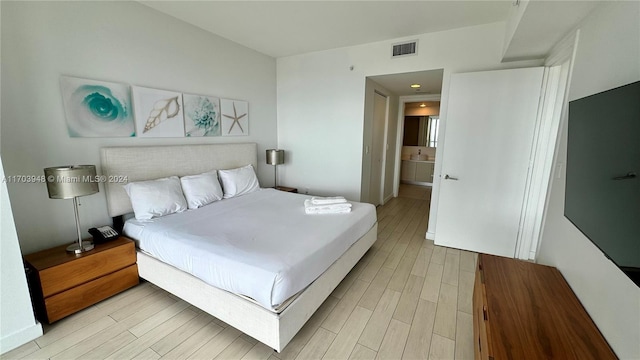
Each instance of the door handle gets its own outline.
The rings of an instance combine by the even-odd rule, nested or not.
[[[444,178],[444,179],[449,180],[454,180],[456,181],[460,179],[453,177],[452,177],[447,174],[446,174]]]

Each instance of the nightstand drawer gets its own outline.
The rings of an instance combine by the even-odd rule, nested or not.
[[[67,262],[41,270],[39,274],[43,297],[48,297],[100,277],[106,274],[114,272],[136,263],[136,259],[135,244],[130,241],[119,246],[115,246],[101,251],[90,252],[72,261]]]
[[[111,296],[136,285],[139,283],[137,264],[133,265],[86,283],[45,299],[46,315],[50,323],[90,306]]]

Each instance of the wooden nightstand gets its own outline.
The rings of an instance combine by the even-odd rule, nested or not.
[[[282,186],[278,186],[274,188],[281,191],[282,191],[294,193],[298,193],[298,192],[297,188],[294,188]]]
[[[72,254],[65,251],[67,244],[24,256],[25,266],[33,303],[39,320],[47,323],[51,323],[94,304],[138,284],[139,280],[136,259],[135,243],[126,237],[121,237],[115,240],[102,244],[96,245],[94,249],[79,255]]]

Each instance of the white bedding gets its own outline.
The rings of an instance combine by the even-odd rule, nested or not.
[[[234,198],[218,201],[200,208],[147,221],[128,220],[125,224],[124,231],[126,235],[136,240],[140,249],[159,259],[193,275],[216,287],[251,298],[267,309],[273,310],[290,297],[309,285],[376,223],[376,214],[374,205],[354,202],[352,212],[345,214],[305,215],[304,200],[311,197],[269,189],[262,189],[255,192]]]

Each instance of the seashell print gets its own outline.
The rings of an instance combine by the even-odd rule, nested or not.
[[[180,104],[178,100],[179,98],[178,96],[166,99],[162,99],[155,102],[153,109],[150,113],[146,123],[142,132],[145,133],[161,123],[162,122],[175,117],[179,114],[180,110]]]
[[[219,102],[218,98],[197,95],[193,95],[183,94],[185,125],[185,136],[189,137],[206,136],[220,136],[221,132],[220,119]]]
[[[133,117],[131,111],[129,87],[123,84],[112,83],[62,76],[60,80],[66,115],[68,132],[71,137],[126,137],[135,136]]]

